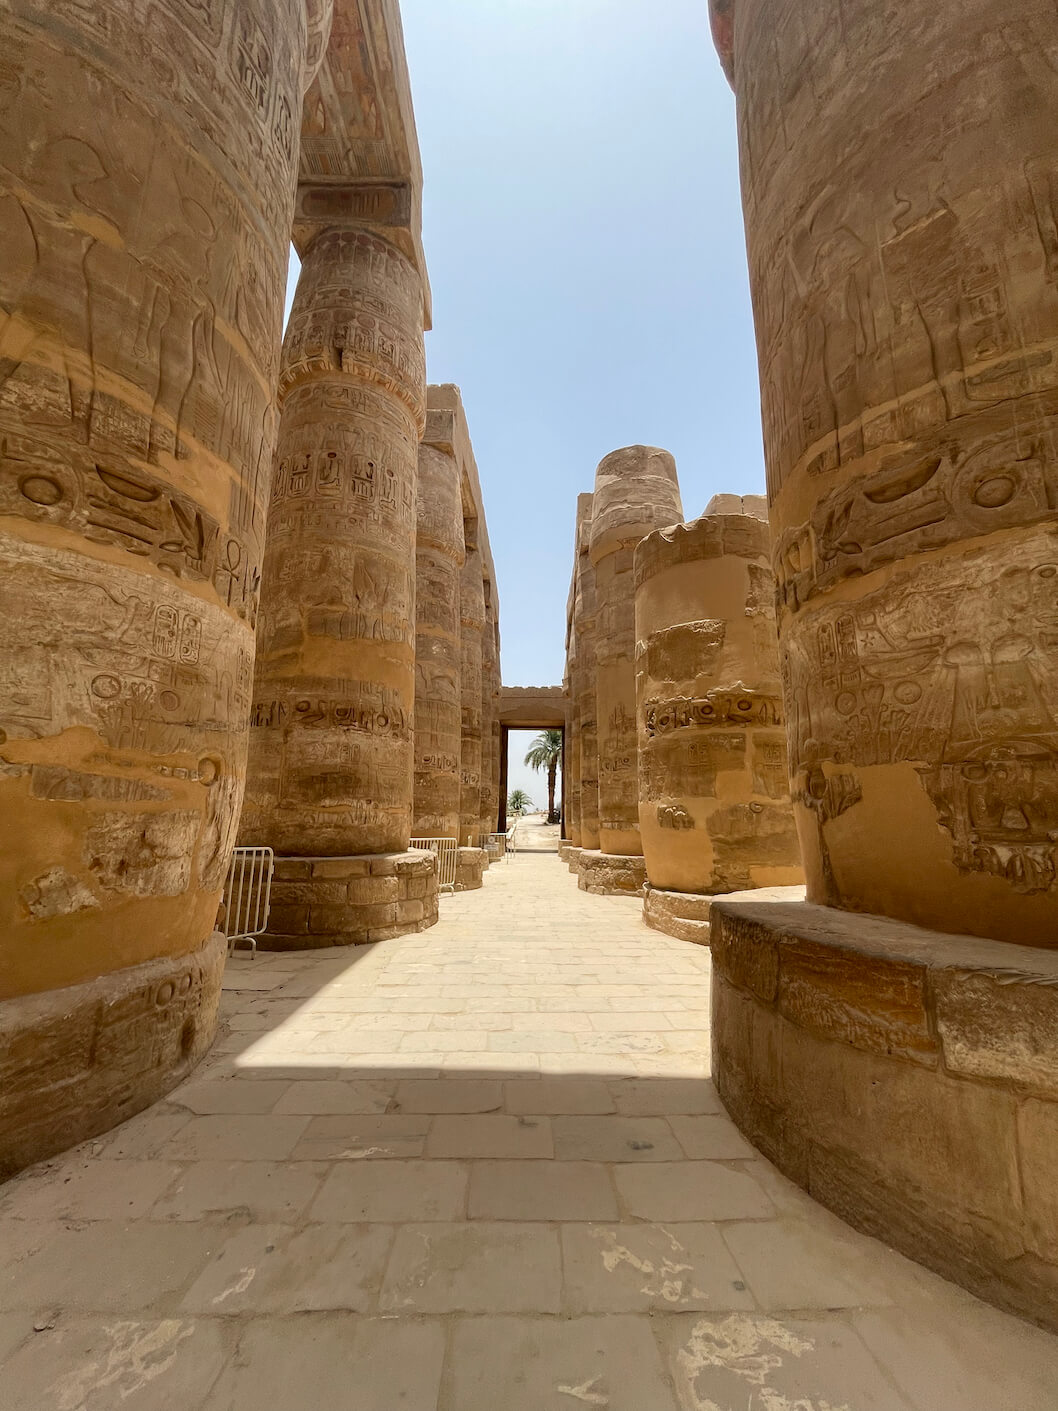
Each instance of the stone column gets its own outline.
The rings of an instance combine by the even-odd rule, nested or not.
[[[635,550],[639,801],[640,825],[649,885],[643,912],[647,923],[687,939],[708,941],[708,894],[799,884],[803,880],[790,798],[780,687],[768,526],[765,518],[743,515],[738,497],[718,496],[699,520],[656,531],[642,540]]]
[[[563,795],[566,809],[568,841],[571,846],[581,848],[581,737],[579,717],[576,712],[572,692],[572,682],[577,670],[577,637],[575,624],[571,621],[567,654],[567,665],[564,683],[570,698],[567,716],[567,729],[566,752],[568,777],[563,780]]]
[[[879,25],[872,0],[851,0],[838,27],[789,0],[764,0],[740,11],[735,61],[747,230],[756,316],[795,797],[810,899],[944,929],[1039,945],[1058,946],[1058,651],[1054,519],[1058,496],[1058,198],[1052,172],[1058,83],[1039,46],[1054,36],[1053,6],[1028,0],[998,24],[988,0],[909,0],[895,25]],[[863,845],[883,836],[884,851]]]
[[[460,576],[465,554],[459,468],[453,455],[424,443],[419,450],[419,467],[416,554],[416,665],[413,836],[458,838],[460,814],[461,651],[460,640]]]
[[[1058,115],[1054,5],[1034,0],[999,9],[989,0],[844,1],[839,9],[792,0],[712,0],[716,35],[736,89],[744,204],[759,356],[783,681],[793,786],[810,901],[779,893],[715,899],[713,907],[713,1068],[724,1105],[763,1153],[846,1219],[1011,1310],[1058,1328],[1058,1217],[1054,1131],[1058,1131],[1058,958],[1026,947],[1058,947],[1058,534],[1058,200],[1053,143]]]
[[[0,14],[0,47],[5,56],[0,113],[0,555],[4,609],[0,625],[0,1049],[34,1059],[1,1071],[0,1174],[107,1127],[155,1099],[185,1075],[213,1038],[224,943],[213,931],[242,794],[264,515],[274,444],[274,399],[307,36],[304,0],[248,0],[241,6],[196,7],[160,0],[146,11],[111,1],[67,6],[17,0]]]
[[[434,918],[422,892],[424,854],[406,854],[411,829],[415,679],[415,548],[418,439],[424,424],[423,292],[419,273],[396,247],[363,229],[322,229],[306,251],[283,349],[280,434],[265,561],[243,841],[273,846],[279,856],[268,943],[275,947],[358,943],[420,929]]]
[[[635,446],[613,452],[600,462],[596,474],[589,553],[595,571],[597,599],[596,670],[599,783],[599,819],[601,860],[582,856],[581,882],[592,891],[591,864],[597,862],[595,881],[609,889],[639,891],[645,880],[638,811],[633,553],[638,540],[657,528],[683,519],[675,463],[670,454],[654,447]]]
[[[595,570],[590,558],[589,547],[593,495],[578,497],[586,501],[579,544],[574,616],[577,639],[577,651],[575,669],[572,675],[572,701],[578,724],[580,759],[580,848],[599,851],[599,771],[596,699],[597,693],[596,631],[597,625]]]
[[[499,742],[498,704],[500,684],[499,647],[494,585],[487,581],[483,584],[485,597],[485,618],[482,635],[481,769],[480,804],[480,829],[484,836],[496,831],[498,816]]]
[[[468,519],[464,522],[466,551],[460,586],[462,719],[461,734],[461,784],[460,843],[466,846],[478,846],[481,829],[482,727],[482,666],[485,607],[481,554],[478,544],[476,522]]]

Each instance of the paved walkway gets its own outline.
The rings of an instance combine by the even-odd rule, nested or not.
[[[709,954],[645,929],[635,900],[583,895],[554,856],[524,854],[489,871],[484,891],[442,901],[442,923],[426,934],[361,950],[235,960],[230,967],[223,1038],[191,1082],[147,1114],[10,1184],[0,1196],[0,1406],[10,1411],[1051,1411],[1058,1405],[1058,1340],[998,1313],[829,1217],[757,1156],[722,1113],[708,1076]]]

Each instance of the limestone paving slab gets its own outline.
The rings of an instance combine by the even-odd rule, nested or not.
[[[554,856],[525,854],[487,872],[482,890],[444,898],[438,927],[364,950],[230,959],[224,1013],[237,1043],[211,1055],[165,1103],[9,1182],[0,1192],[0,1404],[4,1411],[302,1411],[732,1411],[1055,1411],[1058,1340],[997,1312],[845,1226],[776,1172],[732,1127],[709,1079],[709,952],[645,928],[638,899],[584,894]],[[534,1035],[541,1047],[494,1051],[488,1041]],[[476,1020],[507,1015],[510,1029],[483,1029]],[[359,1024],[366,1015],[394,1016],[382,1028]]]

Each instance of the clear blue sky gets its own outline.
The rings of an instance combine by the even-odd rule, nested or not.
[[[481,477],[500,593],[504,682],[537,685],[561,681],[576,494],[592,488],[596,463],[611,449],[637,442],[666,446],[677,458],[686,518],[695,518],[715,491],[764,491],[757,379],[738,187],[734,103],[710,42],[706,0],[401,0],[424,176],[424,239],[433,292],[434,329],[427,337],[428,379],[461,386]]]

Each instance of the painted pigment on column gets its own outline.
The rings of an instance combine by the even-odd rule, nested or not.
[[[424,442],[419,452],[416,570],[416,664],[413,835],[419,837],[459,837],[460,803],[461,656],[460,637],[460,577],[465,553],[459,467],[453,454]]]
[[[708,941],[708,894],[799,884],[802,880],[790,796],[780,687],[768,526],[764,518],[714,510],[743,509],[739,497],[717,496],[701,519],[659,530],[641,540],[635,551],[639,800],[640,826],[650,888],[643,910],[647,921],[666,931],[679,921],[701,941]]]
[[[306,16],[302,0],[261,0],[211,9],[158,0],[149,10],[111,2],[57,7],[19,0],[0,17],[5,68],[0,109],[0,309],[0,542],[5,608],[0,626],[0,1102],[0,1173],[110,1126],[169,1089],[210,1044],[224,947],[213,931],[243,787],[264,513],[274,445],[274,395],[306,46]]]
[[[596,473],[589,552],[596,579],[596,674],[599,786],[599,826],[601,859],[582,855],[581,883],[589,890],[600,888],[638,891],[645,881],[638,808],[633,553],[639,540],[655,529],[683,518],[675,463],[670,453],[654,447],[634,446],[612,452],[600,462]],[[623,860],[619,863],[606,861],[614,856]],[[589,872],[596,863],[594,882]]]
[[[415,678],[415,550],[418,441],[424,423],[423,290],[419,272],[397,247],[362,229],[330,229],[318,234],[306,251],[283,349],[280,434],[264,570],[249,772],[241,836],[247,844],[269,844],[281,855],[269,942],[276,947],[353,943],[422,928],[421,854],[405,855],[411,831]]]

